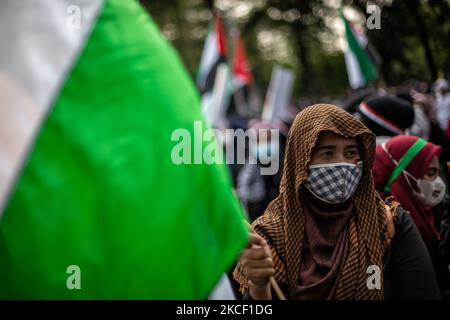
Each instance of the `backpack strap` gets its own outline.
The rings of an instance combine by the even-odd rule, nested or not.
[[[387,240],[388,245],[390,245],[396,233],[395,226],[397,219],[397,208],[398,208],[400,204],[398,202],[394,201],[392,196],[388,198],[387,198],[385,202],[385,206],[386,218],[388,233],[388,242]]]

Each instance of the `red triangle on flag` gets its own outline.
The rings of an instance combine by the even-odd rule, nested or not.
[[[214,15],[214,29],[216,33],[217,37],[219,53],[222,56],[226,56],[227,50],[227,44],[226,37],[225,28],[224,24],[222,20],[218,15]]]
[[[235,37],[235,54],[233,64],[233,70],[234,78],[238,81],[243,85],[247,85],[253,82],[253,76],[250,70],[249,64],[247,60],[244,45],[242,39],[239,37]]]

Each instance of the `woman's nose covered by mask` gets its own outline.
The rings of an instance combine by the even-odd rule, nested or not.
[[[430,181],[423,179],[418,179],[404,169],[408,163],[404,163],[403,170],[399,171],[404,175],[406,181],[408,184],[414,195],[424,206],[429,207],[433,207],[439,204],[443,199],[445,195],[445,191],[446,187],[444,182],[441,177],[438,177],[432,181]],[[382,144],[381,146],[384,151],[389,157],[392,162],[399,168],[399,162],[394,159],[394,158],[387,149],[386,144]],[[418,148],[415,153],[411,155],[411,159],[422,149]],[[416,186],[416,188],[412,187],[411,180]],[[423,147],[427,143],[423,140]],[[416,144],[420,142],[421,138]],[[410,149],[411,149],[415,146],[413,145]],[[408,150],[406,154],[410,151]],[[420,191],[415,191],[418,189]]]
[[[313,165],[309,166],[309,172],[308,177],[305,183],[305,187],[316,197],[321,200],[328,203],[337,204],[342,203],[350,199],[356,191],[362,176],[363,168],[363,162],[361,162],[354,164],[344,162],[340,163],[322,164]]]
[[[416,198],[423,204],[428,207],[433,207],[439,204],[443,199],[445,195],[445,188],[446,190],[445,184],[441,177],[438,176],[435,180],[431,181],[426,180],[422,179],[415,179],[412,175],[405,171],[406,179],[412,190]],[[409,179],[413,180],[416,184],[419,192],[412,187]]]

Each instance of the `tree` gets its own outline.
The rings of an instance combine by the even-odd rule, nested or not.
[[[294,70],[298,80],[294,89],[295,96],[309,96],[318,98],[326,95],[334,97],[344,94],[348,88],[348,84],[343,55],[338,46],[334,20],[339,20],[339,7],[333,4],[337,1],[307,0],[230,0],[226,1],[216,0],[214,5],[227,13],[227,17],[235,23],[241,31],[257,83],[263,88],[267,88],[273,64],[280,63]],[[381,68],[382,80],[389,86],[398,85],[412,78],[428,81],[435,80],[440,70],[448,76],[450,68],[450,3],[445,0],[430,0],[426,1],[412,0],[373,0],[381,9],[381,29],[367,30],[368,38],[380,54],[383,61]],[[141,0],[160,26],[162,31],[179,51],[189,71],[195,76],[211,16],[208,0]],[[367,17],[366,8],[369,1],[363,0],[342,0],[343,5],[351,5]]]

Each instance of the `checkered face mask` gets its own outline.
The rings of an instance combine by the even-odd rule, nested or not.
[[[308,177],[305,183],[305,187],[315,196],[319,199],[325,202],[335,204],[343,203],[352,197],[356,190],[362,177],[363,165],[362,161],[356,164],[344,163],[321,164],[309,166],[309,172]]]

